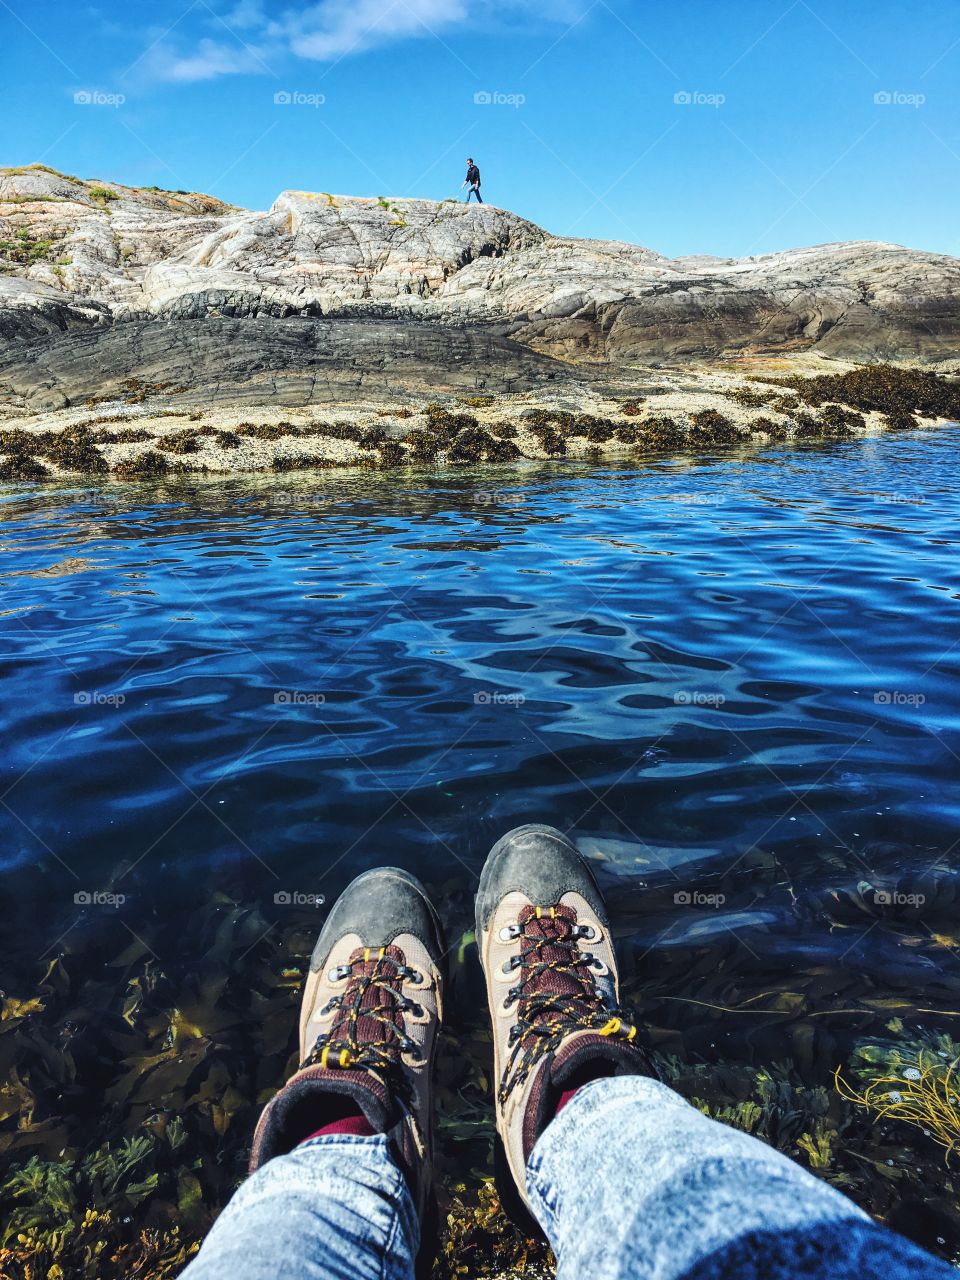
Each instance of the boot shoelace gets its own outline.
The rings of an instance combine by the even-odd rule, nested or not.
[[[510,1050],[497,1094],[502,1105],[515,1086],[523,1083],[536,1063],[545,1055],[557,1049],[565,1037],[576,1031],[593,1030],[604,1036],[620,1036],[632,1042],[637,1031],[620,1008],[606,1004],[593,978],[594,956],[580,949],[580,940],[595,936],[592,926],[578,924],[574,909],[560,905],[545,907],[525,907],[516,922],[501,932],[501,939],[519,938],[521,952],[506,963],[519,972],[519,980],[505,995],[504,1008],[516,1002],[517,1018],[508,1035]]]
[[[424,975],[406,965],[404,955],[397,947],[357,948],[348,962],[331,970],[328,977],[333,981],[348,980],[343,993],[332,997],[322,1012],[337,1011],[329,1031],[319,1036],[302,1066],[318,1065],[323,1068],[364,1069],[385,1073],[397,1068],[402,1054],[411,1055],[417,1048],[415,1041],[406,1034],[402,1016],[409,1011],[419,1018],[423,1013],[422,1007],[402,993],[403,982],[422,983]]]

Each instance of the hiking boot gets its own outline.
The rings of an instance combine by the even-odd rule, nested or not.
[[[529,1229],[525,1183],[527,1161],[536,1141],[568,1094],[594,1078],[627,1074],[656,1074],[645,1054],[636,1045],[637,1028],[619,1007],[618,970],[603,897],[590,871],[570,840],[553,827],[531,824],[511,830],[494,845],[483,869],[476,904],[477,939],[485,977],[493,1031],[497,1131],[501,1142],[498,1188],[503,1206]],[[508,1171],[516,1192],[503,1175]]]
[[[256,1129],[250,1163],[251,1172],[342,1117],[364,1118],[375,1134],[388,1134],[393,1151],[408,1181],[421,1221],[427,1208],[432,1176],[433,1117],[432,1068],[442,1010],[444,944],[441,924],[419,881],[400,869],[384,868],[362,874],[347,887],[335,904],[316,944],[304,989],[300,1021],[300,1067],[265,1109]]]

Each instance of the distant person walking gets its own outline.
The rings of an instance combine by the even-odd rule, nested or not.
[[[469,187],[468,193],[465,202],[469,203],[471,194],[475,194],[478,202],[482,204],[483,202],[480,192],[481,181],[480,170],[472,158],[468,158],[466,177],[461,187]]]

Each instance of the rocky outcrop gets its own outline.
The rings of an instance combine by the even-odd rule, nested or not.
[[[0,172],[0,395],[35,407],[106,394],[127,376],[176,381],[206,399],[257,397],[283,404],[405,388],[516,390],[569,379],[621,376],[636,366],[764,353],[813,351],[836,358],[937,363],[960,357],[960,260],[879,243],[833,244],[740,260],[698,257],[671,260],[633,244],[556,237],[506,210],[446,201],[367,199],[285,191],[265,213],[236,209],[205,196],[86,182],[35,166]]]
[[[513,341],[476,327],[364,319],[278,319],[261,313],[254,321],[225,316],[127,320],[104,328],[86,328],[5,345],[0,352],[0,384],[11,404],[55,409],[79,401],[118,397],[132,380],[176,390],[177,404],[183,407],[220,403],[243,405],[281,404],[290,406],[385,400],[399,404],[427,393],[496,394],[574,384],[583,380],[578,371]]]

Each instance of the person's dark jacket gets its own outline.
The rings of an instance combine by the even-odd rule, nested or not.
[[[467,167],[466,181],[471,185],[476,186],[480,186],[480,171],[477,165],[474,164]]]

